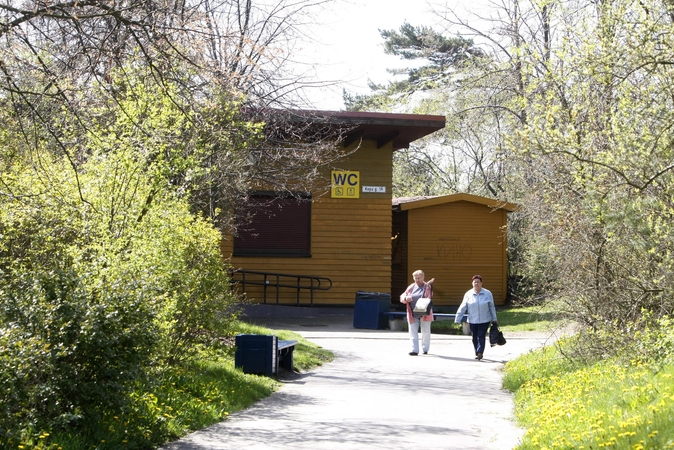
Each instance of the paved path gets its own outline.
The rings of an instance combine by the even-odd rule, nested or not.
[[[354,329],[349,315],[306,319],[270,319],[264,323],[271,328],[292,330],[336,354],[335,360],[310,372],[286,380],[280,390],[246,410],[231,415],[228,420],[192,434],[162,448],[169,450],[331,449],[380,449],[403,448],[438,449],[511,449],[517,445],[523,431],[515,426],[512,417],[513,408],[512,395],[501,388],[501,369],[504,363],[520,354],[549,343],[550,336],[539,334],[506,335],[506,346],[487,348],[483,361],[475,361],[469,336],[433,335],[429,355],[409,356],[409,342],[406,332],[399,331]]]

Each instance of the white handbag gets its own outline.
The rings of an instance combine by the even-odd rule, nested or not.
[[[415,301],[412,307],[412,313],[421,313],[424,315],[430,314],[430,310],[432,305],[432,302],[430,298],[426,298],[422,297]]]

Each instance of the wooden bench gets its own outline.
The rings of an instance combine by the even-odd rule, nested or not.
[[[235,353],[235,367],[241,367],[244,373],[268,375],[266,376],[278,375],[279,365],[288,371],[293,371],[293,357],[294,349],[298,341],[286,340],[279,340],[277,336],[271,335],[253,335],[242,334],[236,336],[235,340],[237,349]]]
[[[389,312],[382,312],[381,315],[388,316],[389,322],[389,328],[395,331],[399,331],[397,321],[406,319],[407,315],[407,312],[401,311],[391,311]],[[443,319],[454,319],[456,316],[456,314],[443,313],[433,313],[434,320]],[[467,322],[467,318],[468,317],[464,316],[462,322],[462,330],[464,335],[470,335],[470,330],[469,325]]]

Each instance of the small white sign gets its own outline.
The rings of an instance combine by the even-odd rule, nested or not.
[[[386,187],[384,186],[362,186],[362,192],[367,193],[386,193]]]

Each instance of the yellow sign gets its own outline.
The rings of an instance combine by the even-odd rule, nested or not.
[[[360,184],[360,178],[359,171],[331,171],[331,177],[332,181],[331,196],[333,198],[359,198]]]

